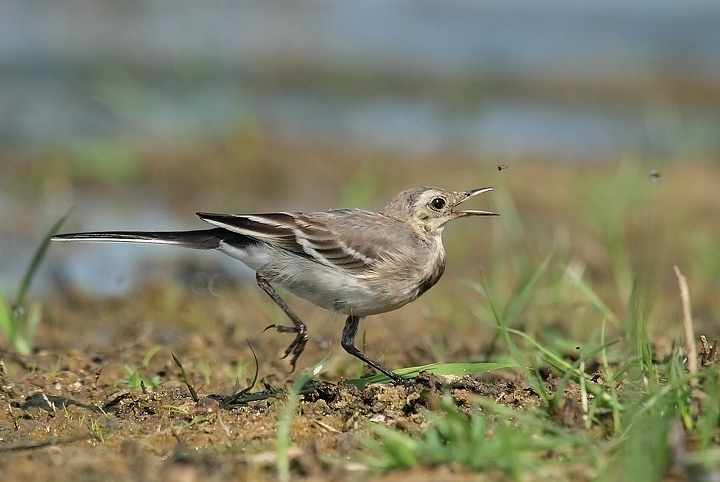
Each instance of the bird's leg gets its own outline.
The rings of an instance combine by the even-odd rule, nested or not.
[[[355,347],[354,343],[358,330],[359,324],[363,317],[354,316],[350,315],[346,320],[342,333],[341,346],[350,354],[358,358],[368,365],[379,371],[387,376],[397,383],[401,383],[405,385],[410,385],[413,383],[410,380],[395,373],[377,362],[372,360]]]
[[[258,271],[256,274],[256,279],[257,283],[285,313],[293,322],[294,326],[288,326],[273,324],[266,327],[264,331],[273,328],[282,333],[297,333],[295,338],[285,351],[283,358],[285,358],[292,353],[292,357],[290,361],[292,367],[291,373],[294,371],[297,359],[303,351],[309,338],[306,326],[300,319],[287,305],[276,292],[262,272]]]

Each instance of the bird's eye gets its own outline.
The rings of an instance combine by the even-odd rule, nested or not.
[[[445,207],[446,203],[445,199],[441,197],[437,197],[433,199],[432,198],[431,204],[432,208],[436,210],[440,210]]]

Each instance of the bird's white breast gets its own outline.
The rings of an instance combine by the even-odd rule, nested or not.
[[[386,261],[389,269],[384,273],[373,269],[361,274],[341,270],[331,266],[327,266],[290,252],[261,243],[240,248],[222,242],[218,250],[241,261],[249,267],[266,275],[271,283],[282,287],[296,295],[326,309],[356,316],[365,316],[394,310],[416,299],[426,288],[421,288],[422,282],[431,277],[436,268],[431,260],[424,256],[420,256],[412,271],[406,273],[410,257],[417,258],[418,253],[407,253],[398,259]],[[402,264],[406,268],[392,267],[392,263]]]

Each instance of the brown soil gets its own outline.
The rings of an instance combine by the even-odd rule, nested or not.
[[[160,288],[146,287],[130,299],[102,301],[77,297],[48,303],[46,321],[39,334],[39,350],[35,356],[21,359],[5,352],[0,391],[0,467],[8,480],[240,480],[275,479],[276,423],[286,401],[287,384],[299,375],[288,373],[288,362],[278,359],[290,335],[262,331],[267,322],[261,310],[243,310],[254,297],[251,286],[239,288],[240,296],[196,294],[172,286]],[[447,391],[463,406],[478,394],[521,409],[538,406],[538,397],[512,374],[485,374],[479,377],[440,377],[422,373],[411,387],[373,383],[361,390],[342,381],[362,374],[360,364],[336,347],[341,323],[310,323],[312,341],[298,363],[300,372],[331,352],[327,369],[302,398],[292,425],[291,470],[312,480],[352,480],[358,471],[381,480],[462,480],[467,474],[458,467],[385,475],[368,472],[358,461],[364,450],[358,434],[370,435],[370,422],[417,434],[426,426],[425,409],[433,409]],[[380,326],[399,322],[405,317],[399,312],[367,320],[366,351],[392,366],[410,361],[430,363],[434,356],[418,348],[424,344],[411,334],[421,323],[398,330],[399,337],[392,337]],[[261,400],[229,404],[230,396],[246,386],[255,373],[254,359],[245,341],[248,337],[259,359],[259,381],[252,390]],[[127,377],[126,366],[136,369],[146,381],[157,377],[161,385],[145,393],[122,382]],[[447,356],[451,359],[467,359],[468,350],[480,354],[484,342],[479,340],[476,346],[458,344]],[[198,392],[199,402],[195,402],[170,354],[178,357]],[[309,308],[303,313],[317,315],[323,311]],[[577,414],[566,419],[574,425]],[[281,388],[276,397],[266,395]]]

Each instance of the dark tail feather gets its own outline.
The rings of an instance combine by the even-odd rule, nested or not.
[[[209,250],[218,248],[221,241],[227,238],[231,238],[237,242],[235,238],[243,237],[221,228],[212,229],[187,231],[153,232],[127,231],[103,232],[72,233],[53,236],[51,240],[56,241],[112,242],[131,243],[162,244],[174,245],[197,249]]]

